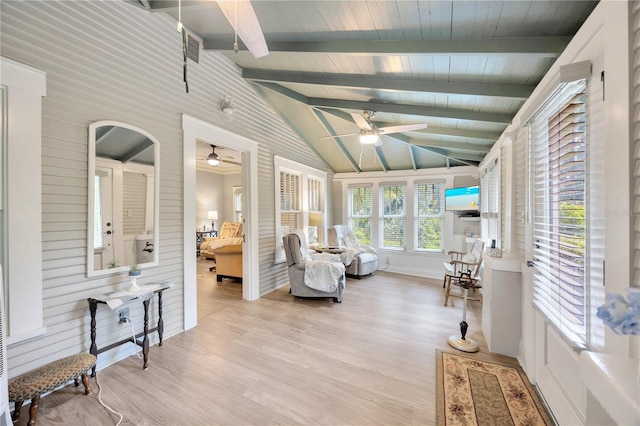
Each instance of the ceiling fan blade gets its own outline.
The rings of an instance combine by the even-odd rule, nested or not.
[[[380,134],[385,134],[410,131],[422,129],[429,126],[426,124],[411,124],[407,125],[390,126],[377,129]]]
[[[349,136],[358,135],[361,133],[357,132],[359,133],[353,133],[337,135],[320,137],[319,139],[330,139],[335,138]]]
[[[351,115],[354,121],[359,127],[359,128],[367,130],[373,130],[373,128],[371,125],[361,114],[357,113],[351,113]]]
[[[239,166],[243,165],[239,162],[233,161],[234,160],[229,160],[222,158],[224,159],[221,159],[222,162],[232,164]]]
[[[252,55],[256,58],[267,56],[269,53],[265,38],[254,10],[249,0],[218,0],[217,3],[228,21],[237,33],[249,50]]]

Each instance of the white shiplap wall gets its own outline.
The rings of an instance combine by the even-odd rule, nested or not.
[[[630,6],[632,38],[631,55],[630,61],[633,72],[633,90],[631,111],[633,119],[632,126],[633,166],[634,173],[633,180],[633,198],[632,202],[635,217],[634,222],[634,232],[632,262],[632,283],[636,286],[640,286],[640,215],[636,213],[640,211],[640,2],[634,1]],[[640,356],[640,342],[637,345],[637,356]]]
[[[47,72],[47,97],[43,99],[42,144],[43,289],[44,317],[47,333],[43,337],[14,345],[8,349],[10,378],[53,359],[89,350],[89,325],[86,298],[94,294],[113,291],[126,282],[125,276],[86,277],[87,147],[88,125],[93,121],[109,119],[122,121],[144,129],[156,137],[160,144],[160,266],[143,272],[142,283],[161,279],[174,281],[176,287],[166,292],[164,298],[165,334],[170,337],[183,329],[183,271],[182,140],[181,117],[183,113],[221,126],[259,143],[258,173],[260,185],[259,206],[255,213],[259,215],[260,243],[260,293],[264,294],[287,281],[284,265],[273,265],[274,235],[273,154],[280,155],[322,170],[328,169],[267,107],[241,77],[239,69],[223,56],[210,52],[201,52],[199,65],[189,61],[189,94],[185,93],[182,78],[181,36],[175,30],[175,23],[164,14],[151,13],[119,1],[37,2],[2,1],[1,6],[1,55]],[[103,345],[126,336],[127,330],[118,326],[111,312],[100,308],[98,315],[98,345]],[[226,95],[232,96],[236,112],[233,121],[226,120],[217,103]],[[130,304],[133,320],[139,323],[142,313],[138,304]],[[328,187],[331,193],[332,182],[329,178]]]

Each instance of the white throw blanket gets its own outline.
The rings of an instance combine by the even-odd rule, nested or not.
[[[339,280],[345,271],[345,267],[339,255],[324,253],[318,253],[308,248],[305,234],[301,229],[292,231],[297,235],[300,241],[300,249],[302,258],[305,262],[305,268],[304,281],[306,286],[316,290],[330,293],[336,290]]]
[[[345,267],[342,263],[320,260],[309,260],[305,262],[305,267],[304,282],[307,287],[320,291],[329,293],[334,292],[339,284],[339,281],[345,271]]]
[[[347,225],[335,225],[334,228],[336,232],[336,238],[341,248],[345,250],[341,255],[341,261],[346,265],[350,265],[357,254],[367,252],[374,254],[378,253],[373,247],[359,243],[359,242],[351,230]]]

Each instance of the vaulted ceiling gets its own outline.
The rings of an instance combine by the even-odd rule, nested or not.
[[[239,51],[234,53],[234,31],[216,1],[185,1],[181,3],[181,20],[188,32],[202,39],[202,49],[220,51],[242,68],[242,75],[273,110],[336,172],[406,170],[477,165],[483,158],[596,5],[596,1],[445,1],[399,0],[320,1],[256,0],[251,2],[270,53],[256,60],[240,41]],[[428,124],[426,129],[381,135],[382,145],[362,145],[357,135],[359,129],[351,114],[373,111],[371,121],[377,128],[409,124]],[[130,0],[153,12],[166,12],[178,20],[178,1]]]

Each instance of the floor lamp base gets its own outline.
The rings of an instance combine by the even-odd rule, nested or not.
[[[467,338],[463,340],[460,335],[451,335],[448,340],[448,344],[454,348],[464,352],[479,352],[479,345],[473,340]]]

